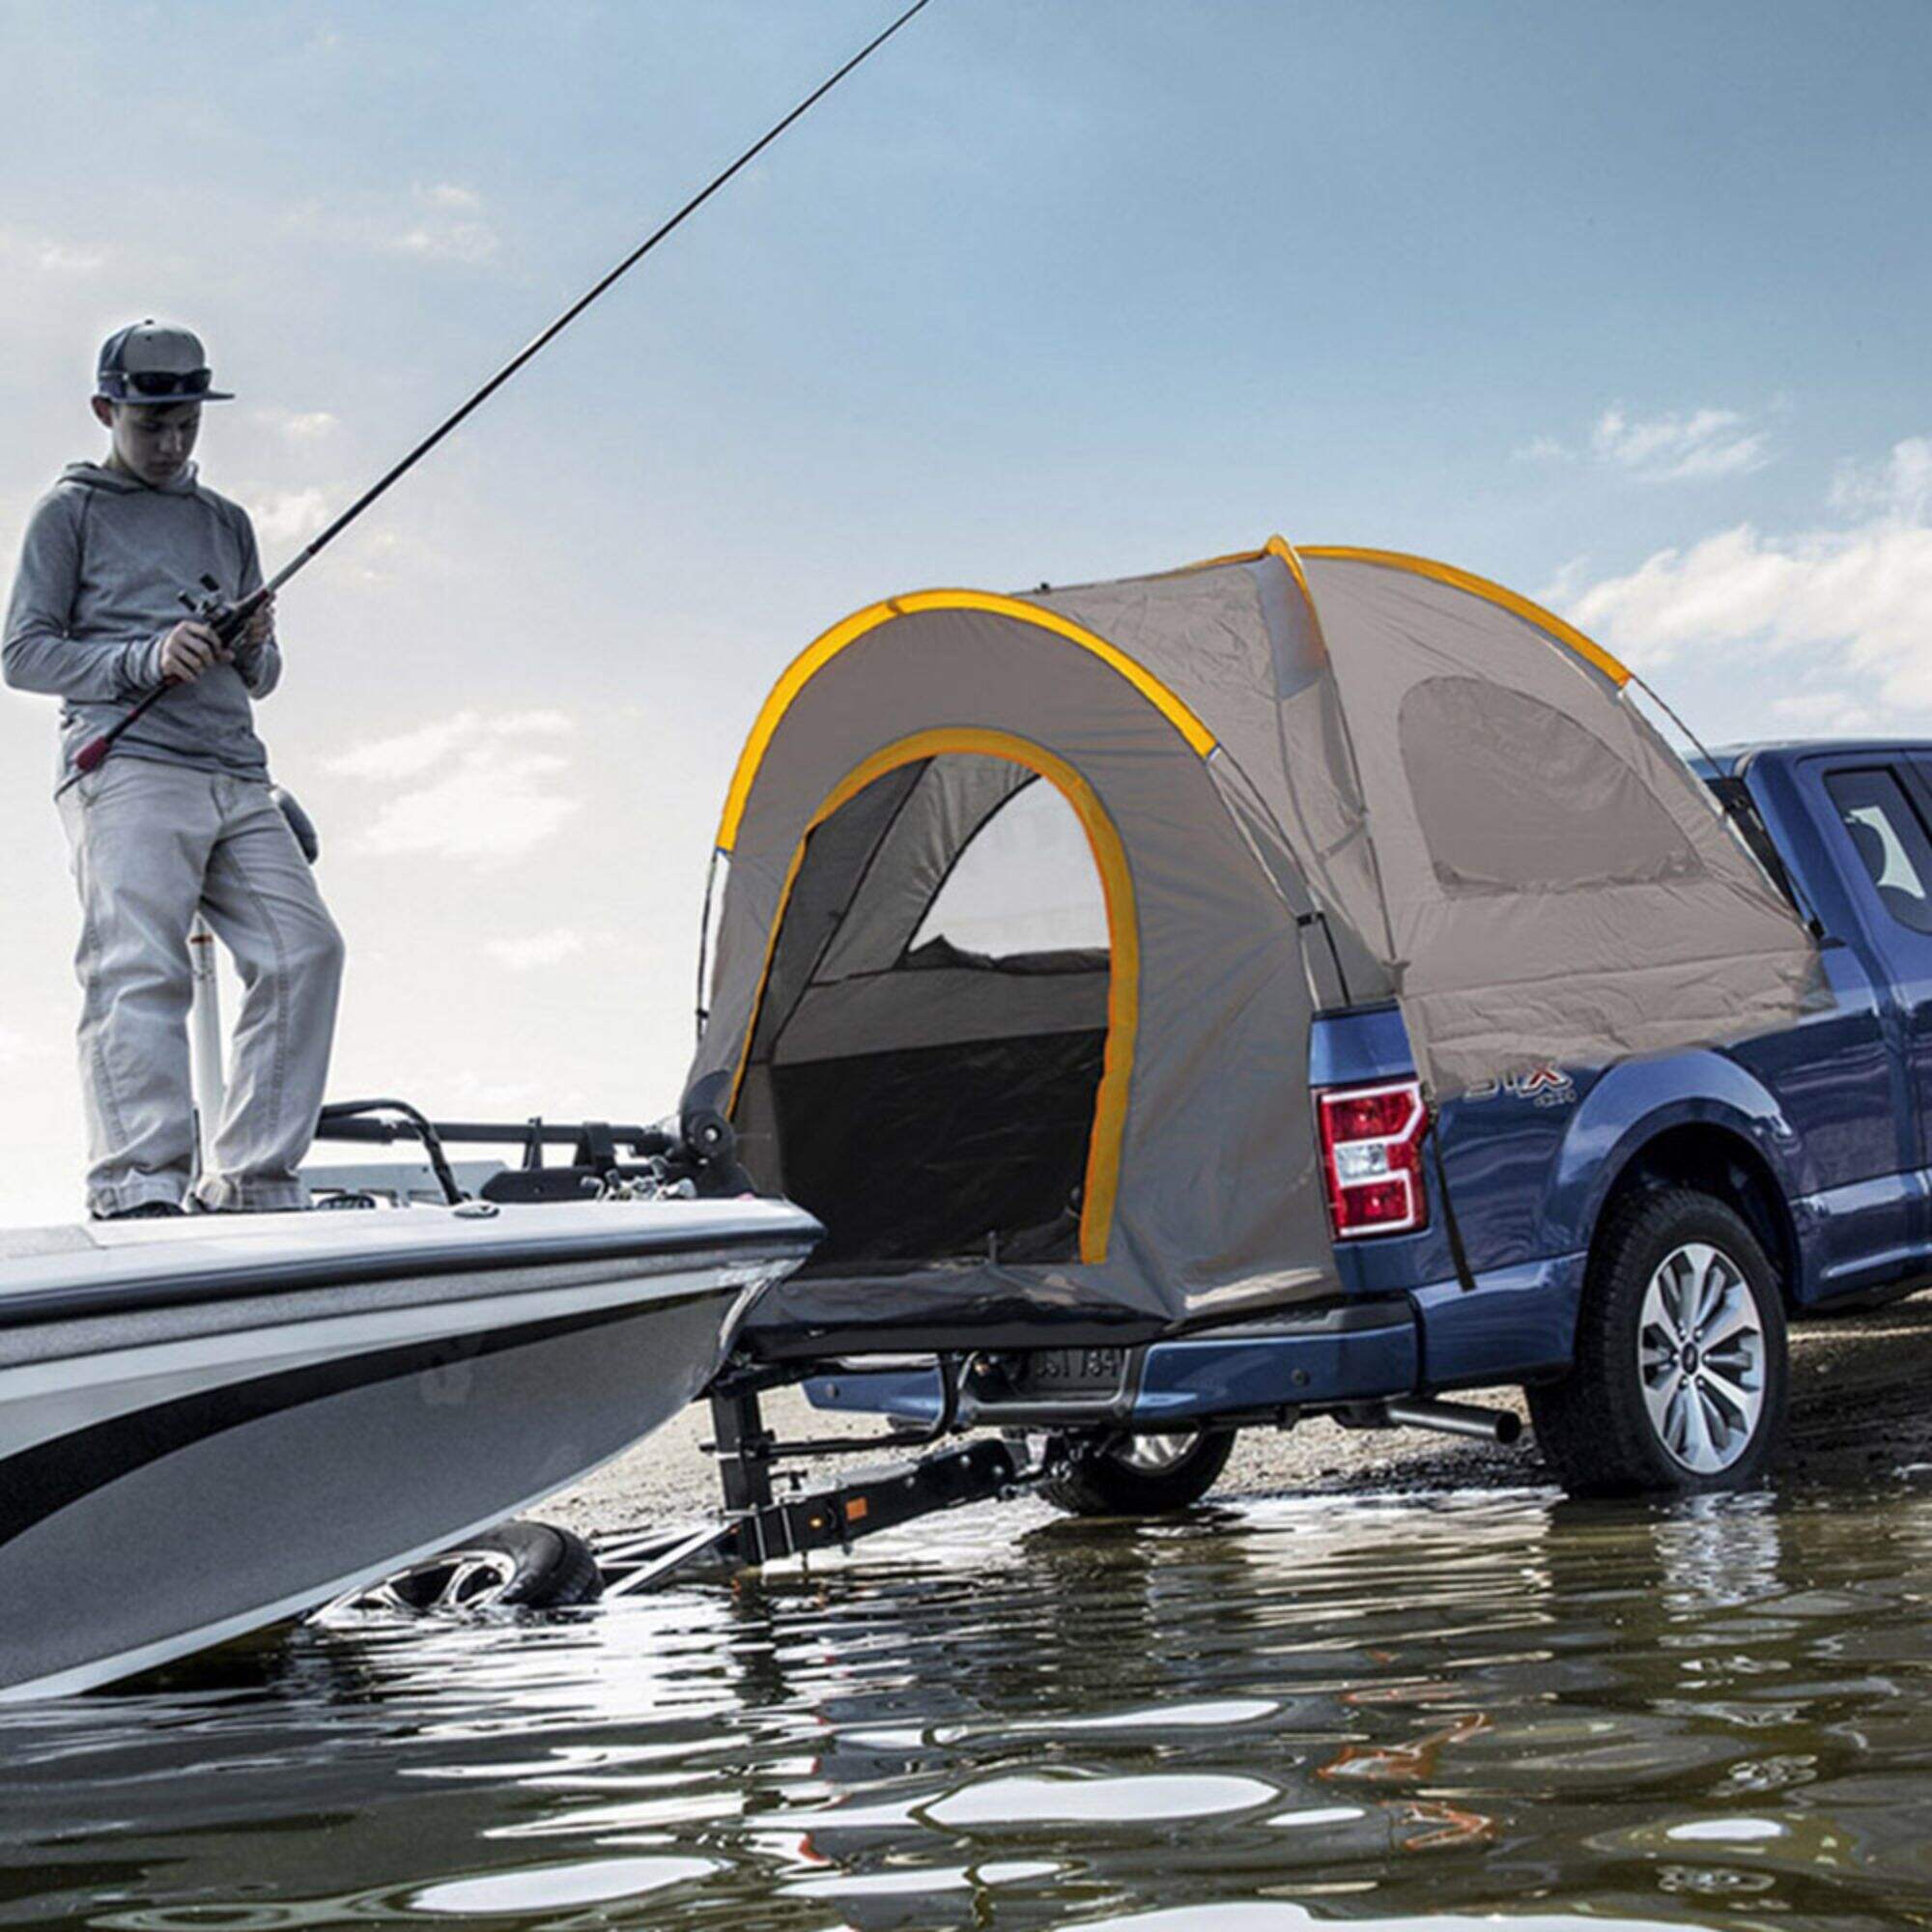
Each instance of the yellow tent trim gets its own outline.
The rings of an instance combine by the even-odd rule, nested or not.
[[[1315,622],[1318,634],[1320,630],[1320,618],[1299,554],[1279,533],[1269,537],[1263,554],[1274,555],[1289,569]]]
[[[1372,549],[1325,546],[1303,548],[1302,555],[1371,563],[1427,577],[1491,602],[1561,641],[1621,689],[1629,683],[1633,673],[1619,661],[1560,617],[1501,585],[1450,565],[1410,554]]]
[[[1562,642],[1621,688],[1631,681],[1633,673],[1608,652],[1561,618],[1512,590],[1460,568],[1412,554],[1367,548],[1333,546],[1307,546],[1298,551],[1278,534],[1271,535],[1264,547],[1207,557],[1155,575],[1169,577],[1275,556],[1290,570],[1312,611],[1315,603],[1300,560],[1302,555],[1367,562],[1429,577],[1497,605]]]
[[[727,1113],[735,1111],[780,936],[811,833],[878,778],[903,766],[951,753],[995,756],[1025,767],[1055,785],[1081,821],[1102,884],[1110,940],[1108,1028],[1085,1175],[1080,1231],[1080,1261],[1104,1263],[1118,1191],[1121,1157],[1137,1031],[1139,966],[1137,909],[1131,876],[1119,832],[1094,790],[1070,764],[1031,741],[1001,731],[964,727],[941,727],[911,735],[869,755],[843,778],[814,812],[791,858],[767,943],[753,1010],[734,1075]]]
[[[1197,715],[1169,688],[1114,644],[1057,613],[1014,598],[961,589],[936,589],[900,596],[861,610],[822,635],[793,661],[778,681],[755,721],[739,758],[724,804],[717,840],[719,850],[732,851],[749,796],[762,760],[787,710],[813,677],[845,648],[895,618],[927,611],[951,610],[976,611],[1005,616],[1049,632],[1091,652],[1128,681],[1174,724],[1196,754],[1206,758],[1216,747],[1216,738]]]

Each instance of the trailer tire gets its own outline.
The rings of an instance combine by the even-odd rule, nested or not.
[[[1693,1189],[1668,1188],[1641,1191],[1613,1209],[1592,1248],[1571,1368],[1562,1380],[1527,1390],[1537,1442],[1567,1492],[1575,1496],[1732,1491],[1751,1486],[1764,1474],[1783,1436],[1789,1382],[1786,1324],[1777,1274],[1750,1227],[1728,1204]]]
[[[1175,1513],[1197,1504],[1220,1477],[1232,1452],[1235,1431],[1202,1431],[1184,1438],[1175,1457],[1157,1467],[1136,1457],[1135,1442],[1162,1443],[1176,1440],[1170,1437],[1130,1437],[1112,1431],[1058,1437],[1049,1449],[1049,1473],[1041,1480],[1041,1493],[1060,1510],[1081,1517],[1154,1516]]]
[[[427,1612],[502,1607],[559,1608],[594,1602],[602,1592],[602,1576],[590,1546],[573,1531],[517,1519],[465,1539],[460,1545],[417,1564],[354,1600],[361,1605]]]

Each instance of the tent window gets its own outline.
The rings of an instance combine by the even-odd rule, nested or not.
[[[1112,972],[1106,900],[1084,825],[1059,789],[1043,779],[1013,785],[1018,767],[978,752],[943,754],[879,778],[812,830],[787,903],[746,1078],[746,1109],[771,1125],[779,1172],[770,1179],[828,1228],[814,1265],[842,1271],[856,1263],[918,1264],[996,1254],[1014,1261],[1074,1260],[1079,1254],[1083,1191],[1106,1054]]]
[[[1416,684],[1402,700],[1399,740],[1429,858],[1443,891],[1455,896],[1555,892],[1688,877],[1702,869],[1684,834],[1631,765],[1567,714],[1519,692],[1476,677],[1438,677]]]
[[[957,950],[996,958],[1060,950],[1106,950],[1108,938],[1105,899],[1084,831],[1066,799],[1053,786],[1036,778],[992,814],[958,856],[920,923],[909,951],[938,939]]]

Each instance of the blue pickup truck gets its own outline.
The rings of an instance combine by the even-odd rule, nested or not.
[[[1594,1068],[1548,1067],[1449,1103],[1433,1146],[1403,1022],[1392,1005],[1331,1011],[1317,1018],[1309,1067],[1346,1301],[1133,1348],[1045,1350],[1013,1373],[948,1393],[946,1422],[1051,1432],[1048,1493],[1068,1509],[1091,1513],[1184,1507],[1221,1473],[1235,1431],[1327,1413],[1355,1424],[1430,1426],[1509,1440],[1515,1416],[1443,1399],[1460,1390],[1521,1384],[1541,1448],[1565,1488],[1577,1494],[1734,1489],[1757,1479],[1776,1453],[1786,1412],[1788,1318],[1909,1292],[1932,1274],[1932,746],[1847,742],[1760,745],[1725,753],[1698,768],[1817,935],[1834,1004],[1796,1028],[1729,1046]],[[938,1419],[944,1378],[927,1364],[822,1373],[806,1385],[818,1406],[882,1413],[910,1428]]]

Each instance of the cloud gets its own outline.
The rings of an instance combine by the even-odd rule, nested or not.
[[[483,214],[482,197],[473,190],[446,182],[413,189],[414,216],[377,238],[377,244],[389,252],[472,266],[490,261],[497,251],[500,240]]]
[[[466,710],[415,730],[370,742],[327,761],[325,769],[339,776],[382,780],[399,780],[414,777],[453,755],[471,755],[520,739],[565,736],[575,729],[575,723],[564,711],[541,710],[507,713],[490,719],[472,710]]]
[[[327,411],[298,412],[264,407],[252,412],[253,419],[297,445],[308,445],[331,434],[339,425],[339,419]]]
[[[387,801],[357,842],[358,850],[386,856],[428,855],[503,862],[524,856],[547,840],[581,809],[582,801],[556,793],[551,786],[570,767],[568,759],[553,754],[520,753],[482,762],[467,756],[455,771],[430,785]]]
[[[270,492],[256,497],[251,517],[259,538],[270,546],[293,544],[306,540],[320,530],[331,515],[328,500],[319,489]]]
[[[0,1066],[14,1065],[27,1059],[33,1048],[27,1036],[15,1029],[0,1026]]]
[[[565,927],[558,927],[514,939],[495,940],[486,943],[484,952],[512,971],[524,972],[554,965],[583,951],[586,943],[581,932]]]
[[[558,788],[572,766],[571,758],[531,742],[567,736],[576,726],[566,713],[539,711],[487,715],[469,710],[411,732],[365,744],[326,762],[325,768],[336,776],[392,783],[425,781],[384,799],[356,840],[356,849],[384,856],[432,855],[497,863],[520,858],[543,843],[581,810],[582,801]]]
[[[1776,535],[1743,523],[1684,549],[1659,550],[1630,573],[1590,582],[1579,565],[1567,568],[1547,595],[1567,616],[1641,668],[1662,665],[1688,651],[1757,665],[1770,653],[1794,659],[1789,675],[1804,677],[1803,653],[1824,653],[1831,688],[1785,695],[1788,716],[1831,715],[1830,697],[1846,717],[1932,709],[1932,528],[1927,513],[1932,488],[1932,439],[1908,439],[1871,469],[1841,469],[1831,496],[1833,508],[1863,510],[1859,519]]]
[[[1743,412],[1708,407],[1681,414],[1665,413],[1646,418],[1632,417],[1621,405],[1612,405],[1600,414],[1581,444],[1572,445],[1552,436],[1539,435],[1512,452],[1520,461],[1589,461],[1647,482],[1705,480],[1746,473],[1763,467],[1769,460],[1769,432],[1751,427]]]
[[[1602,412],[1591,433],[1591,450],[1600,460],[1624,469],[1646,480],[1687,480],[1739,474],[1761,467],[1766,460],[1767,433],[1747,429],[1745,416],[1731,410],[1701,409],[1683,416],[1666,414],[1647,419],[1632,419],[1617,405]]]
[[[1870,732],[1877,723],[1871,710],[1848,692],[1837,688],[1820,687],[1774,698],[1769,706],[1773,715],[1790,724],[1794,732],[1805,735],[1847,735]]]
[[[501,242],[485,214],[483,198],[474,190],[449,182],[412,187],[407,203],[362,212],[341,212],[312,201],[291,211],[286,220],[294,230],[374,252],[473,267],[488,263],[497,256]]]
[[[1831,491],[1831,505],[1842,513],[1877,515],[1911,524],[1926,522],[1932,503],[1932,438],[1912,438],[1895,444],[1886,460],[1876,465],[1842,464],[1837,470]]]
[[[101,269],[109,259],[109,250],[94,245],[56,238],[13,227],[0,227],[0,262],[55,274],[85,275]]]

